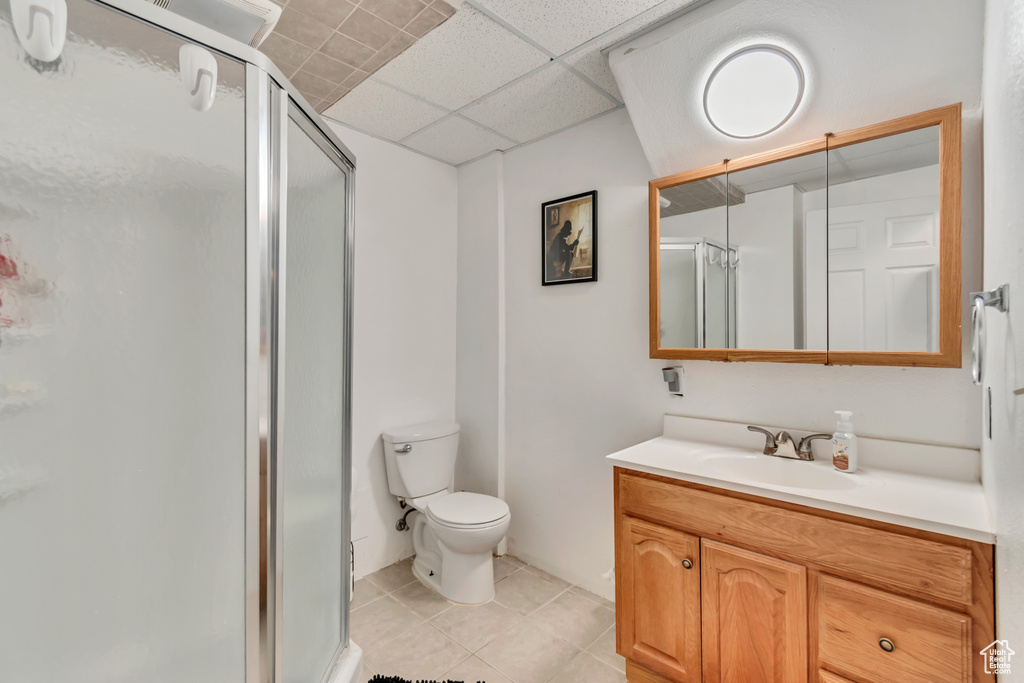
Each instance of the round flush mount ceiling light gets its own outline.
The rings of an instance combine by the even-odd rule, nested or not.
[[[712,126],[723,134],[735,138],[749,139],[765,135],[779,128],[791,118],[800,104],[804,91],[804,73],[797,59],[787,51],[773,45],[754,45],[738,50],[721,61],[711,74],[705,87],[703,100],[705,113]]]

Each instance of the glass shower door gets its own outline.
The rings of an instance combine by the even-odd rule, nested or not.
[[[281,238],[285,303],[280,318],[284,330],[281,408],[283,412],[283,444],[279,456],[283,514],[282,525],[282,679],[284,683],[320,683],[346,638],[348,567],[348,473],[344,452],[349,437],[346,419],[346,356],[345,275],[348,172],[345,162],[336,156],[298,108],[291,105],[285,136],[287,175],[282,187],[286,219]]]
[[[29,58],[15,36],[8,3],[0,3],[0,265],[0,679],[14,683],[240,683],[245,680],[245,136],[243,64],[207,51],[218,78],[212,106],[204,112],[194,108],[178,70],[185,40],[87,0],[68,0],[68,37],[60,59],[46,64]]]

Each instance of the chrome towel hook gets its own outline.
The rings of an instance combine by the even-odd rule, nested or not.
[[[985,312],[985,307],[993,307],[1000,311],[1006,313],[1009,307],[1008,296],[1008,284],[1004,284],[997,288],[989,291],[971,293],[972,309],[972,376],[975,385],[981,385],[983,381],[983,370],[986,339]]]

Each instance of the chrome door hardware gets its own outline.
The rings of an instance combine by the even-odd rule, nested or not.
[[[971,293],[972,309],[972,375],[975,386],[983,384],[984,368],[984,359],[986,340],[985,307],[993,307],[1003,313],[1007,312],[1009,307],[1008,296],[1008,285],[1004,284],[999,287],[990,291],[976,292]]]

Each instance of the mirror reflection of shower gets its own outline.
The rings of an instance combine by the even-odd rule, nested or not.
[[[661,277],[661,342],[663,347],[700,348],[735,348],[737,331],[736,298],[740,253],[736,245],[727,246],[716,240],[705,238],[662,238],[660,242]]]

